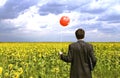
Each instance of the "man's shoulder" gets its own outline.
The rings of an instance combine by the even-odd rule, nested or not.
[[[85,42],[87,45],[92,46],[92,44],[88,42]]]
[[[70,46],[74,46],[79,43],[76,42],[74,42],[70,44]]]
[[[79,44],[88,46],[92,46],[93,45],[88,42],[82,41],[76,41],[78,42],[74,42],[69,45],[74,46]]]
[[[90,47],[92,47],[92,44],[88,43],[90,42],[85,42],[86,45]]]
[[[88,42],[82,41],[76,41],[78,42],[74,42],[69,45],[71,45],[82,44],[83,44],[87,45],[92,46],[92,44]]]

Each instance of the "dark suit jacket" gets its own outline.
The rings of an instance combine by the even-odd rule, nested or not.
[[[66,62],[70,62],[71,63],[70,78],[92,78],[91,72],[89,64],[89,60],[88,56],[90,56],[93,66],[93,68],[96,64],[96,59],[94,55],[93,46],[92,45],[81,40],[78,41],[69,45],[68,54],[69,55],[63,55],[62,53],[61,58],[61,59]]]

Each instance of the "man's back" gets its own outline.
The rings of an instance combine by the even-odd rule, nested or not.
[[[83,41],[79,41],[70,45],[73,46],[73,60],[71,62],[71,78],[91,78],[91,74],[88,62],[88,52],[90,52],[91,48],[90,49],[91,45]],[[75,77],[76,76],[78,77]]]
[[[96,59],[94,55],[93,46],[91,44],[87,43],[82,40],[84,37],[85,33],[83,29],[78,29],[75,33],[76,37],[78,41],[69,45],[68,54],[67,56],[66,54],[66,56],[61,53],[60,54],[62,60],[66,62],[70,62],[71,63],[70,78],[92,78],[91,71],[91,70],[93,66],[93,69],[96,64]]]
[[[70,78],[92,78],[90,69],[89,65],[89,61],[88,56],[93,49],[92,50],[92,45],[89,44],[81,40],[79,41],[78,41],[69,45],[70,47],[69,46],[69,51],[68,56],[61,56],[61,59],[67,62],[71,62],[71,63]],[[95,64],[96,62],[96,58],[94,57],[91,58],[93,58],[94,62]],[[95,54],[91,55],[93,56]]]

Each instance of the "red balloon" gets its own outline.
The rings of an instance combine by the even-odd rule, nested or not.
[[[71,19],[67,16],[62,16],[60,19],[60,24],[63,26],[67,26],[69,24],[70,20]]]

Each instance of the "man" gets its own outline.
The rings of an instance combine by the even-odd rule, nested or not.
[[[78,29],[75,33],[76,37],[78,41],[69,45],[68,53],[69,54],[65,56],[62,52],[60,52],[60,56],[61,60],[66,61],[64,62],[69,62],[71,63],[70,78],[92,78],[91,72],[95,66],[96,64],[96,57],[94,55],[93,46],[91,44],[87,43],[82,40],[84,38],[85,32],[83,29]]]

